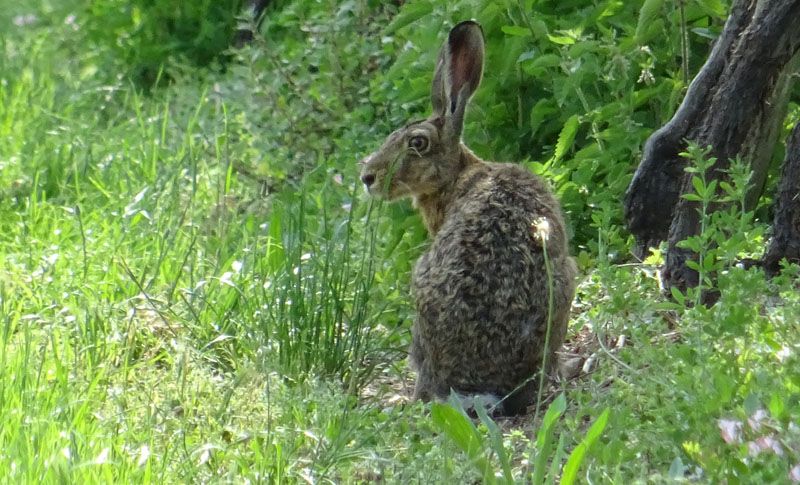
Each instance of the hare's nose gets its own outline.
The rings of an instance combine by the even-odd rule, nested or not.
[[[365,186],[369,187],[373,184],[375,180],[375,176],[372,174],[364,174],[366,175],[362,175],[361,179]]]

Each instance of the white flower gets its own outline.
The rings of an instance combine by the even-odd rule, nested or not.
[[[534,238],[537,242],[543,243],[549,240],[550,232],[550,225],[549,220],[545,217],[540,217],[533,221],[531,225],[532,230],[532,234]]]

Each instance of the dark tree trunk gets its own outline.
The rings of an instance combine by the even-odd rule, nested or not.
[[[784,258],[793,263],[800,263],[800,121],[794,127],[787,142],[787,148],[778,189],[773,226],[773,235],[764,259],[764,265],[768,274],[775,275],[780,269],[780,262]]]
[[[686,140],[693,140],[701,146],[710,145],[717,160],[707,177],[721,179],[730,159],[739,156],[751,166],[753,187],[747,198],[750,207],[754,206],[762,190],[779,126],[785,112],[790,78],[787,67],[800,46],[800,0],[736,0],[725,27],[708,60],[691,85],[683,102],[670,122],[652,135],[645,145],[643,158],[626,193],[625,204],[626,220],[637,241],[637,253],[642,256],[648,248],[668,238],[668,252],[663,275],[665,287],[677,286],[680,290],[697,285],[697,273],[686,266],[686,261],[697,256],[690,251],[676,246],[678,242],[699,232],[698,203],[679,197],[691,190],[691,178],[683,172],[687,161],[678,155],[686,146]]]
[[[654,247],[667,238],[675,207],[680,197],[686,160],[678,155],[686,148],[685,139],[696,139],[712,97],[725,67],[730,48],[746,26],[744,15],[735,11],[747,2],[738,2],[733,8],[722,34],[717,40],[707,62],[689,86],[686,96],[673,117],[669,122],[650,136],[644,146],[643,157],[626,192],[624,206],[627,226],[636,238],[636,256],[643,259],[649,247]]]

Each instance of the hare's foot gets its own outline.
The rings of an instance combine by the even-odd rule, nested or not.
[[[427,402],[436,397],[432,380],[428,371],[421,366],[418,366],[418,374],[412,399],[412,401],[420,401]]]

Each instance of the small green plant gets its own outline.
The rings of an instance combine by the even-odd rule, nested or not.
[[[729,180],[707,179],[718,159],[707,156],[711,151],[711,147],[702,148],[691,142],[681,155],[691,160],[685,171],[693,175],[691,179],[694,192],[683,195],[684,199],[699,202],[700,229],[698,234],[678,243],[678,247],[689,249],[697,254],[697,261],[687,261],[688,266],[698,272],[699,286],[688,290],[687,298],[696,304],[701,304],[702,293],[713,288],[713,279],[720,272],[736,264],[737,260],[758,250],[757,242],[761,242],[763,236],[760,227],[753,227],[754,213],[746,209],[745,201],[750,184],[751,173],[746,165],[739,158],[730,160],[729,168],[723,170]],[[673,288],[673,297],[682,301],[686,298]]]
[[[433,421],[467,456],[470,462],[480,474],[484,483],[496,484],[532,483],[536,485],[555,483],[560,476],[560,484],[570,485],[576,480],[578,472],[588,453],[602,433],[607,423],[610,411],[607,407],[589,429],[586,435],[570,454],[563,464],[565,441],[562,435],[556,443],[554,438],[558,421],[566,409],[566,398],[562,392],[549,406],[542,420],[535,443],[535,456],[532,473],[527,471],[519,477],[514,476],[511,465],[513,451],[504,446],[502,433],[499,427],[488,415],[479,395],[476,399],[475,411],[486,430],[482,433],[466,415],[460,400],[455,394],[451,395],[449,405],[434,403],[431,412]],[[495,466],[494,461],[500,462]]]

